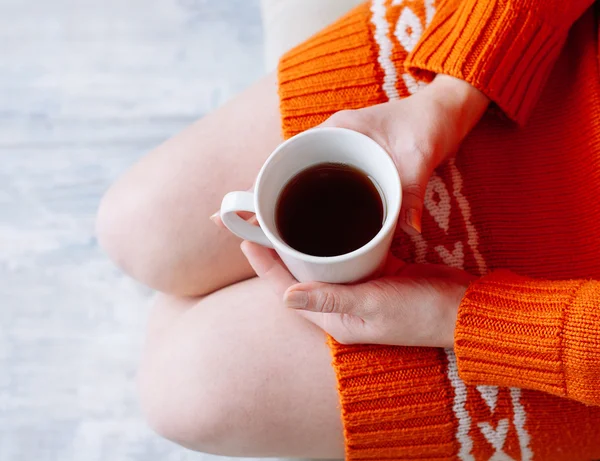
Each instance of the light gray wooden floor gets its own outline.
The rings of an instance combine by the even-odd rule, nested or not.
[[[116,176],[152,147],[217,106],[259,76],[262,71],[261,31],[257,0],[0,0],[0,461],[159,461],[207,460],[213,457],[190,454],[154,436],[141,420],[135,399],[133,377],[146,313],[148,292],[121,275],[102,255],[93,236],[93,219],[100,196]]]

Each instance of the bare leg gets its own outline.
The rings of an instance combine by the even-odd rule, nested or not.
[[[334,373],[330,365],[331,358],[322,332],[291,311],[285,309],[276,295],[272,294],[260,280],[252,279],[229,287],[199,300],[159,296],[150,323],[147,344],[140,372],[140,387],[143,407],[152,426],[164,436],[195,450],[230,456],[271,456],[329,458],[343,458],[343,440]]]
[[[206,294],[235,282],[251,277],[253,273],[239,249],[239,240],[223,230],[217,229],[208,218],[219,209],[221,200],[227,191],[249,189],[262,164],[274,148],[281,142],[279,106],[276,77],[272,74],[253,86],[214,113],[200,120],[150,153],[121,178],[107,193],[102,202],[98,216],[98,234],[102,245],[119,266],[136,279],[160,291],[189,296]]]

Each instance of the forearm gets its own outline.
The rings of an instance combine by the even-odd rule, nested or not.
[[[429,86],[422,91],[428,95],[439,105],[440,109],[438,115],[446,120],[440,120],[440,123],[445,123],[451,126],[455,133],[455,137],[453,141],[457,149],[462,141],[477,124],[487,109],[490,103],[490,99],[484,94],[469,83],[451,76],[443,74],[438,74]],[[447,154],[453,154],[453,148]]]

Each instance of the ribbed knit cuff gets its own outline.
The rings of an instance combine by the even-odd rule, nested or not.
[[[521,0],[493,0],[489,1],[463,1],[457,9],[456,2],[444,2],[418,43],[406,60],[405,66],[416,78],[431,79],[433,74],[447,74],[468,82],[488,96],[495,103],[512,119],[521,124],[525,123],[538,98],[567,37],[567,32],[558,30],[541,21],[539,13],[523,6]]]
[[[460,306],[455,336],[455,349],[461,378],[469,385],[483,384],[531,389],[590,403],[600,403],[600,392],[598,388],[600,368],[600,316],[598,305],[600,300],[597,283],[581,281],[565,281],[555,282],[535,280],[517,276],[507,271],[498,271],[481,279],[470,286]]]
[[[563,334],[562,357],[567,388],[567,397],[592,405],[600,405],[600,286],[598,282],[587,281],[581,285],[571,305],[566,311]]]
[[[384,102],[386,98],[381,87],[381,71],[378,67],[377,58],[377,49],[374,45],[369,5],[366,3],[353,10],[344,17],[303,44],[295,48],[281,58],[279,68],[279,89],[283,134],[287,138],[321,123],[334,113],[344,109],[356,109]]]
[[[358,346],[344,346],[330,339],[334,367],[337,376],[346,440],[346,461],[393,459],[453,459],[456,450],[455,435],[455,418],[452,410],[453,400],[446,376],[444,351],[435,349],[405,348],[362,345]]]

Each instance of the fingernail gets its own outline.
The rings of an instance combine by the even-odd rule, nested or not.
[[[309,296],[307,292],[301,291],[291,291],[293,292],[286,293],[284,301],[288,308],[297,309],[307,309],[309,301]]]
[[[409,227],[415,231],[415,235],[421,234],[422,230],[421,223],[421,217],[419,211],[416,209],[408,209],[406,212],[406,223]]]
[[[212,215],[211,215],[209,219],[214,222],[216,222],[217,218],[220,216],[220,212],[219,211],[217,212]]]

